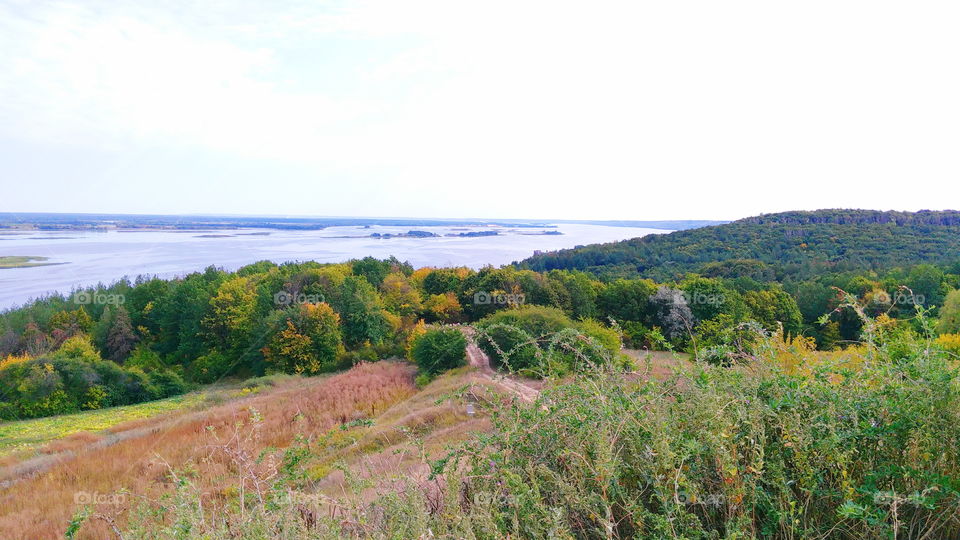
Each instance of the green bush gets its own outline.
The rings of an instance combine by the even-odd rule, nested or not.
[[[374,362],[379,361],[380,357],[374,347],[370,346],[366,346],[356,350],[350,351],[342,351],[337,357],[337,367],[340,369],[345,369],[357,364],[367,362]]]
[[[9,420],[73,413],[82,410],[132,404],[183,393],[186,388],[181,378],[172,372],[159,371],[146,374],[138,368],[125,368],[107,360],[95,360],[84,354],[77,358],[56,354],[51,357],[43,357],[10,365],[0,370],[0,393],[3,397],[3,404],[0,408],[0,419]]]
[[[417,337],[413,344],[412,351],[412,357],[422,372],[430,374],[437,374],[466,364],[466,338],[458,329],[440,329],[438,330],[429,330],[425,333]]]
[[[496,367],[506,367],[515,371],[536,370],[542,368],[543,361],[541,348],[549,337],[566,328],[571,328],[576,325],[560,309],[540,306],[524,306],[517,308],[500,311],[485,318],[476,325],[480,334],[478,345],[490,356]]]
[[[389,358],[402,358],[404,355],[404,350],[402,346],[394,342],[386,342],[379,344],[366,344],[355,350],[342,352],[337,356],[337,369],[347,369],[357,364],[365,362],[375,362]]]
[[[272,387],[284,382],[297,378],[297,376],[283,373],[275,373],[273,374],[250,378],[243,382],[242,387],[246,389],[259,389]]]
[[[557,308],[538,306],[524,306],[517,308],[500,311],[487,317],[477,325],[479,346],[488,354],[497,367],[503,367],[529,376],[564,375],[587,364],[593,365],[604,364],[617,359],[621,346],[621,340],[617,332],[589,319],[578,322],[573,321]]]
[[[657,328],[652,328],[648,327],[642,323],[630,321],[620,323],[624,336],[625,345],[631,348],[638,349],[665,350],[669,348],[667,340]]]
[[[182,394],[187,391],[187,385],[179,375],[169,370],[150,371],[147,375],[151,385],[157,389],[156,399]]]
[[[415,378],[414,383],[417,388],[420,389],[424,388],[434,380],[437,374],[427,373],[419,373]]]
[[[199,357],[191,363],[188,372],[192,381],[197,383],[206,384],[216,382],[226,375],[232,367],[233,363],[227,356],[218,351],[212,351]]]

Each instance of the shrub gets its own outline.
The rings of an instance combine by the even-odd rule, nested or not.
[[[101,356],[92,343],[89,337],[84,334],[79,334],[66,340],[53,355],[54,357],[68,359],[73,359],[91,362],[103,361]]]
[[[500,311],[487,317],[477,324],[477,328],[481,335],[478,339],[479,346],[487,353],[498,367],[506,367],[518,371],[534,371],[542,368],[543,359],[540,348],[550,336],[566,328],[571,328],[576,325],[560,309],[540,306],[524,306],[517,308]]]
[[[616,330],[606,327],[597,321],[592,319],[586,319],[579,322],[576,326],[580,331],[596,340],[606,350],[615,352],[619,351],[622,347],[621,337]]]
[[[158,393],[156,398],[163,398],[172,396],[182,394],[187,390],[187,385],[179,375],[169,370],[156,370],[148,373],[147,376],[151,386],[156,388]]]
[[[338,367],[342,369],[365,362],[376,362],[381,358],[373,346],[366,346],[354,351],[345,351],[338,355],[337,360]]]
[[[0,370],[0,395],[4,395],[3,419],[39,417],[77,412],[84,409],[96,409],[113,406],[132,404],[183,393],[185,385],[178,375],[165,371],[157,371],[147,375],[138,368],[124,368],[111,361],[90,359],[81,354],[78,358],[62,357],[58,352],[49,357],[43,357],[11,365]]]
[[[498,367],[505,367],[529,376],[563,375],[586,364],[598,365],[617,359],[621,346],[621,340],[617,332],[589,319],[579,322],[572,322],[560,309],[540,306],[523,306],[518,308],[500,311],[487,317],[477,325],[479,346],[487,353]]]
[[[273,387],[283,382],[296,379],[296,376],[280,373],[276,373],[268,375],[250,378],[243,382],[243,388],[252,390],[257,389]]]
[[[190,379],[195,382],[205,384],[216,382],[226,375],[231,368],[233,363],[227,356],[218,351],[212,351],[199,357],[190,364],[189,371]]]
[[[19,418],[18,409],[15,404],[3,401],[0,401],[0,421],[8,421],[15,420]]]
[[[143,342],[134,349],[129,358],[124,362],[124,366],[131,367],[138,367],[146,372],[165,369],[165,365],[159,354],[154,351]]]
[[[421,389],[425,387],[429,384],[435,379],[436,375],[431,373],[420,373],[415,377],[414,382],[415,386],[419,389]]]
[[[671,348],[668,342],[657,327],[649,328],[642,323],[631,321],[621,323],[625,343],[628,347],[637,349],[666,350]]]
[[[430,374],[437,374],[466,364],[466,338],[458,329],[440,329],[438,330],[429,330],[415,339],[412,350],[412,356],[422,372]]]

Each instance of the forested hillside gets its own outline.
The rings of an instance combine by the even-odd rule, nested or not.
[[[778,280],[803,279],[828,272],[859,270],[877,270],[927,263],[939,264],[950,263],[960,258],[960,211],[891,212],[867,210],[819,210],[762,215],[720,225],[589,246],[540,254],[518,263],[520,267],[541,271],[556,269],[584,270],[605,278],[638,276],[661,280],[675,279],[691,272],[727,277],[738,277],[745,272]]]

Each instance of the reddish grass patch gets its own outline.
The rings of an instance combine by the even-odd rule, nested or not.
[[[153,499],[172,488],[169,467],[176,469],[189,463],[196,471],[196,483],[212,498],[217,498],[224,488],[222,477],[229,473],[230,464],[221,459],[210,459],[211,427],[216,433],[227,434],[238,424],[249,420],[251,407],[262,417],[252,452],[268,447],[285,448],[298,435],[310,436],[322,433],[338,423],[376,415],[416,392],[413,382],[414,367],[404,363],[380,362],[356,366],[347,372],[300,386],[272,389],[252,397],[213,407],[207,410],[138,426],[142,428],[157,427],[156,431],[103,448],[78,451],[76,458],[57,464],[34,478],[25,479],[0,492],[0,530],[5,540],[63,537],[67,523],[78,508],[77,503],[96,495],[109,503],[95,505],[95,512],[114,517],[122,524],[135,501],[132,496],[110,497],[120,489]],[[84,526],[78,538],[110,538],[113,534],[103,521],[91,521]]]
[[[69,451],[75,451],[83,448],[102,439],[100,435],[86,431],[81,431],[50,442],[41,449],[41,453],[48,454],[54,454]]]

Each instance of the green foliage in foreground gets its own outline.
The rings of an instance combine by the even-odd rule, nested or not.
[[[608,377],[562,386],[549,394],[547,408],[526,408],[497,416],[497,434],[474,449],[484,457],[471,460],[466,489],[509,504],[468,509],[494,525],[496,531],[524,537],[574,536],[627,538],[796,537],[882,538],[891,536],[895,529],[919,532],[939,527],[943,537],[954,537],[960,530],[956,520],[960,494],[957,446],[959,436],[957,408],[960,404],[955,371],[936,359],[925,359],[903,366],[882,366],[833,384],[826,369],[812,379],[771,372],[762,377],[718,369],[701,369],[690,389],[656,383],[634,386]]]
[[[954,538],[960,535],[960,378],[956,365],[928,339],[911,333],[877,331],[853,364],[809,357],[802,370],[792,368],[798,349],[778,337],[763,340],[760,354],[734,369],[701,364],[668,380],[631,381],[601,366],[547,391],[534,403],[490,404],[494,431],[478,435],[433,465],[437,483],[408,478],[389,483],[374,501],[359,495],[367,484],[346,471],[346,483],[356,494],[334,502],[340,512],[332,518],[324,510],[333,503],[316,498],[294,473],[310,456],[296,448],[287,450],[285,471],[262,502],[253,499],[220,512],[199,504],[199,491],[187,480],[163,508],[145,507],[127,538],[245,537],[322,538],[768,538]]]

